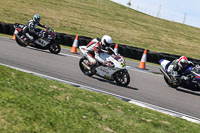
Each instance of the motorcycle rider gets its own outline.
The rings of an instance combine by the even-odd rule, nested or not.
[[[185,70],[191,66],[196,66],[190,61],[188,61],[187,57],[183,56],[182,56],[178,59],[176,59],[173,61],[172,62],[169,66],[168,69],[169,74],[175,79],[172,80],[177,81],[177,77],[182,76],[182,77],[184,80],[188,80],[190,78],[186,76],[183,76],[182,74]]]
[[[97,62],[99,62],[107,66],[111,66],[112,64],[110,62],[106,61],[100,57],[100,54],[106,52],[108,52],[110,54],[115,54],[115,53],[110,46],[112,43],[112,38],[110,36],[106,35],[104,35],[101,39],[97,38],[94,39],[87,45],[86,52],[87,50],[86,54],[86,58],[90,61],[86,64],[88,65],[92,65],[91,66],[97,65]]]
[[[33,20],[32,18],[23,29],[23,33],[22,31],[23,35],[22,38],[24,38],[24,41],[28,43],[31,42],[33,42],[34,39],[39,38],[43,35],[40,33],[41,30],[35,27],[39,26],[44,28],[48,28],[46,26],[40,23],[40,15],[36,14],[33,16]],[[25,35],[25,39],[24,37]]]

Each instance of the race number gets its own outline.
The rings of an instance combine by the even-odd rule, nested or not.
[[[122,62],[120,65],[123,67],[125,66],[125,63]]]

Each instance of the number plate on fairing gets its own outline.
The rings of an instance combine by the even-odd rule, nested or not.
[[[40,45],[44,47],[48,45],[49,43],[49,42],[43,39],[38,39],[40,40],[36,40],[35,43],[38,43],[36,44]]]
[[[125,67],[125,63],[123,62],[120,64],[122,68]]]
[[[98,67],[96,68],[97,74],[103,77],[107,77],[108,78],[109,76],[109,79],[114,72],[116,71],[112,69],[112,68],[100,66],[101,67]]]

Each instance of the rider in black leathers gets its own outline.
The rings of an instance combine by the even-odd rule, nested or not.
[[[35,41],[34,40],[34,39],[39,38],[43,35],[40,33],[41,30],[35,27],[39,26],[44,28],[48,28],[46,26],[40,23],[40,15],[36,14],[35,14],[33,18],[33,19],[30,20],[27,25],[23,28],[23,32],[22,32],[23,34],[22,39],[25,35],[24,41],[28,43],[31,42]]]

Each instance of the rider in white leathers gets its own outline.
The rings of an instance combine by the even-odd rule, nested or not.
[[[111,63],[110,63],[106,61],[100,57],[100,54],[105,52],[106,51],[110,53],[111,54],[115,54],[113,55],[117,54],[111,49],[113,48],[110,48],[110,46],[112,43],[112,38],[110,36],[106,35],[104,35],[101,40],[96,38],[91,41],[87,46],[86,51],[87,51],[86,54],[86,58],[89,60],[88,65],[96,65],[98,61],[99,62],[105,65],[110,66],[111,66]]]

